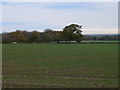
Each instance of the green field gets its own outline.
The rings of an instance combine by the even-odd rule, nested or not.
[[[3,87],[6,88],[12,88],[16,87],[25,88],[108,88],[106,87],[111,88],[118,87],[118,45],[116,44],[3,44],[2,56],[3,60],[2,62],[3,64]]]

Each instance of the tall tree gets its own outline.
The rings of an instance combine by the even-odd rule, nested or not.
[[[63,40],[70,41],[75,40],[79,42],[80,42],[83,35],[81,34],[82,30],[81,32],[82,26],[81,25],[75,24],[71,24],[67,26],[65,26],[64,30],[63,28],[62,36]]]

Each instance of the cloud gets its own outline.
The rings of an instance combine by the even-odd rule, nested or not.
[[[65,25],[67,25],[71,23],[75,23],[82,24],[84,29],[88,29],[93,28],[98,29],[97,31],[98,33],[101,32],[100,29],[108,28],[116,28],[117,26],[117,3],[89,3],[85,2],[79,3],[41,3],[22,3],[18,2],[20,3],[3,3],[3,28],[4,26],[3,31],[11,31],[17,29],[33,29],[42,30],[46,28],[58,29],[62,29]],[[109,31],[106,31],[106,33],[109,33]],[[90,32],[94,33],[93,31]],[[104,29],[106,30],[108,29]]]

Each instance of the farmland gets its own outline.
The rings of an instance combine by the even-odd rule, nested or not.
[[[108,87],[111,88],[118,87],[118,45],[116,44],[3,44],[2,49],[2,54],[3,62],[2,60],[3,66],[2,64],[3,74],[3,87],[6,88],[16,88],[14,87],[21,88],[102,88]]]

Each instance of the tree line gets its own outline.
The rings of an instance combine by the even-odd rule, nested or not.
[[[89,40],[100,41],[119,41],[120,39],[120,35],[119,34],[115,34],[111,35],[112,34],[109,34],[105,35],[83,35],[85,36],[81,39],[83,40],[87,40],[85,41]]]
[[[77,24],[71,24],[69,25],[64,27],[63,30],[64,31],[55,31],[51,29],[46,29],[42,32],[40,32],[36,30],[35,30],[31,32],[29,32],[25,30],[24,31],[20,30],[12,31],[14,32],[4,33],[2,35],[2,43],[11,43],[15,42],[20,43],[39,43],[50,42],[54,42],[52,43],[56,42],[59,43],[60,41],[64,41],[68,42],[72,41],[81,42],[83,35],[81,33],[82,26]]]
[[[67,43],[70,43],[72,41],[78,42],[78,43],[82,41],[83,40],[97,40],[95,41],[100,40],[105,41],[120,40],[120,36],[119,34],[117,35],[85,35],[81,34],[82,32],[82,26],[77,24],[71,24],[69,25],[64,27],[62,31],[55,31],[51,29],[46,29],[42,32],[40,32],[36,30],[35,30],[31,32],[29,32],[25,30],[24,31],[22,30],[17,30],[13,32],[6,33],[2,33],[2,43],[11,43],[15,42],[20,43],[61,43],[59,42],[63,41]]]

